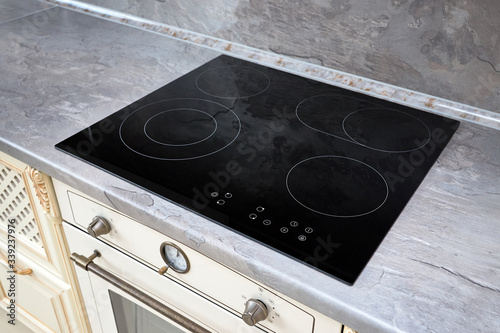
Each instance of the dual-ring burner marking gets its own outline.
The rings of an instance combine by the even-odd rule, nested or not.
[[[430,129],[423,121],[412,115],[395,109],[385,108],[350,97],[335,95],[317,95],[303,100],[296,106],[296,116],[304,125],[318,132],[371,149],[378,151],[390,153],[402,153],[409,152],[420,149],[430,141],[431,135]],[[353,102],[364,106],[342,117],[342,130],[349,139],[328,132],[328,129],[321,129],[312,124],[308,123],[307,118],[308,114],[301,115],[301,110],[306,110],[311,112],[318,111],[314,105],[308,106],[307,103],[314,103],[314,99],[324,99],[321,104],[321,111],[331,112],[328,114],[335,117],[335,109],[342,111],[342,106],[335,105],[331,106],[331,110],[324,110],[329,107],[328,101],[335,103],[340,98],[342,99],[342,103]],[[313,120],[317,122],[319,117],[315,117],[313,112]],[[403,143],[404,147],[398,146]],[[347,110],[351,105],[345,107]],[[321,123],[323,126],[326,122]]]
[[[140,155],[159,160],[188,160],[200,158],[214,154],[231,145],[237,138],[241,130],[241,123],[239,118],[232,110],[221,104],[203,99],[179,98],[160,101],[148,104],[134,111],[123,120],[119,129],[119,136],[124,145],[131,150]]]
[[[175,146],[187,146],[199,143],[208,139],[216,132],[218,127],[217,122],[214,117],[202,110],[182,108],[178,108],[160,112],[152,117],[144,124],[144,133],[150,140],[162,145]],[[178,136],[180,135],[185,135],[185,131],[173,131],[169,128],[159,133],[159,129],[151,128],[152,127],[165,125],[169,127],[176,127],[181,130],[193,122],[198,120],[194,119],[189,119],[189,113],[197,113],[208,116],[213,122],[212,131],[206,135],[202,133],[198,139],[192,140],[188,140],[188,142],[181,142],[184,140]],[[172,119],[172,121],[165,121],[165,119],[156,119],[163,116],[167,116],[176,113],[180,115],[176,118],[188,118],[180,121],[177,119]],[[156,136],[170,132],[173,138],[162,138],[162,140],[157,140],[152,136]],[[203,121],[203,119],[199,119],[198,121]],[[212,128],[208,128],[209,132]],[[168,140],[172,142],[164,142]],[[172,143],[176,141],[179,143]]]

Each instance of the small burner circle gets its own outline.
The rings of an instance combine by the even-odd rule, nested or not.
[[[388,184],[380,173],[370,165],[352,158],[333,155],[325,155],[306,159],[293,166],[289,171],[286,177],[286,185],[289,193],[295,201],[304,207],[312,211],[326,216],[344,218],[357,217],[369,214],[379,209],[386,202],[389,192]]]
[[[196,79],[196,85],[200,91],[210,96],[227,99],[238,98],[246,98],[258,95],[267,90],[270,85],[270,79],[266,74],[258,70],[249,67],[235,66],[226,66],[209,69],[199,75]]]

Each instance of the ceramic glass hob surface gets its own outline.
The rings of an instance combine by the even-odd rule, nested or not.
[[[170,200],[349,284],[353,284],[460,124],[456,121],[227,56],[220,56],[58,144],[57,148]]]

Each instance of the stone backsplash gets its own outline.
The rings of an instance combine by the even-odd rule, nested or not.
[[[244,0],[141,0],[85,0],[84,2],[116,10],[233,42],[242,44],[383,82],[500,113],[500,2],[493,0],[381,0],[367,1],[337,0],[311,0],[303,1],[281,0],[266,1]]]

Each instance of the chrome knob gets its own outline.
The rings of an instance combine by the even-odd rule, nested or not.
[[[109,222],[105,219],[99,216],[95,216],[89,225],[87,229],[87,230],[92,237],[96,238],[101,235],[109,233],[111,229]]]
[[[255,299],[249,299],[245,305],[245,309],[242,315],[242,318],[245,323],[250,326],[254,326],[257,323],[266,319],[268,315],[268,311],[266,305],[262,301]]]

